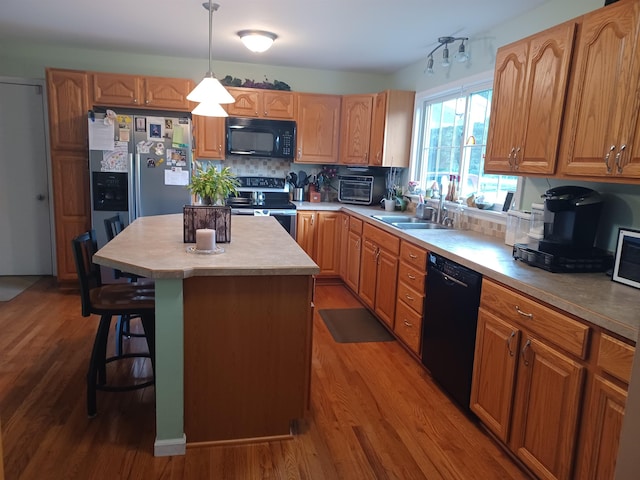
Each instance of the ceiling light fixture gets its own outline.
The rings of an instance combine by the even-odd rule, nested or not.
[[[243,30],[238,32],[238,35],[246,47],[251,51],[255,53],[261,53],[269,49],[272,45],[277,36],[276,34],[270,32],[257,30]]]
[[[224,87],[215,76],[212,71],[211,65],[212,61],[212,30],[213,14],[221,6],[210,1],[207,3],[203,3],[203,7],[209,11],[209,68],[202,81],[191,91],[187,97],[189,101],[197,102],[201,104],[207,104],[204,106],[198,105],[191,113],[195,115],[212,116],[228,116],[220,104],[234,103],[235,99]],[[215,108],[214,104],[218,106],[220,108]]]
[[[444,67],[449,67],[450,63],[449,50],[448,45],[456,41],[460,41],[461,42],[457,52],[454,56],[459,63],[464,63],[470,58],[466,50],[464,42],[468,41],[468,37],[453,37],[448,36],[444,37],[439,37],[438,40],[439,44],[427,55],[427,67],[424,71],[429,74],[435,74],[433,67],[434,63],[433,54],[440,48],[444,46],[443,54],[441,64]]]

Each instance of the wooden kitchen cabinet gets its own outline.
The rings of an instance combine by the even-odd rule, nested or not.
[[[162,109],[185,111],[190,111],[193,107],[186,97],[194,87],[193,81],[189,79],[160,77],[152,77],[111,73],[94,72],[92,76],[93,93],[93,105],[120,106],[139,108]]]
[[[583,422],[581,432],[581,447],[578,457],[578,464],[575,478],[590,480],[613,480],[623,419],[627,400],[628,385],[630,378],[635,348],[605,333],[600,333],[596,358],[596,369],[590,380],[589,390],[583,413]]]
[[[206,159],[225,160],[225,119],[221,117],[208,117],[199,115],[194,117],[193,121],[194,129],[193,134],[195,142],[195,159]]]
[[[559,163],[562,175],[590,177],[594,180],[621,181],[640,178],[640,97],[634,93],[640,88],[640,59],[636,50],[639,40],[640,4],[636,1],[620,1],[585,15],[576,44],[576,56],[567,101]]]
[[[392,329],[394,328],[398,266],[398,256],[400,248],[400,241],[397,237],[367,223],[363,227],[362,243],[363,247],[361,259],[359,287],[358,293],[363,302],[375,311],[378,317],[382,320]]]
[[[340,242],[339,255],[340,259],[339,264],[339,275],[342,280],[346,282],[348,263],[348,248],[349,234],[350,214],[342,213],[339,220],[340,224],[340,237],[339,244]]]
[[[394,326],[394,332],[416,356],[420,356],[422,333],[422,319],[424,311],[426,267],[427,259],[427,251],[408,242],[402,240],[400,247],[397,290],[396,310]]]
[[[555,170],[572,52],[576,26],[575,21],[569,21],[519,41],[497,49],[489,133],[485,163],[485,173],[508,174],[553,174]]]
[[[340,130],[340,164],[358,164],[365,165],[369,163],[371,132],[371,126],[374,95],[370,94],[362,95],[343,95],[342,100]]]
[[[569,479],[573,473],[575,452],[578,439],[578,424],[586,367],[583,361],[572,358],[572,354],[585,359],[590,328],[569,317],[536,302],[518,293],[485,278],[482,289],[472,387],[471,408],[491,431],[495,433],[537,477],[547,479]]]
[[[341,95],[330,95],[306,93],[297,93],[295,96],[297,105],[296,109],[297,135],[296,156],[295,163],[334,164],[338,163],[340,130]]]
[[[346,284],[352,291],[357,293],[359,290],[361,261],[362,241],[363,221],[354,217],[350,217],[347,245],[346,261],[347,263],[345,276],[344,280]]]
[[[502,320],[481,307],[479,310],[474,362],[473,380],[470,401],[470,408],[487,427],[503,442],[507,445],[509,438],[516,369],[518,357],[517,353],[520,340],[520,329]]]
[[[91,228],[87,119],[87,112],[90,108],[89,99],[89,73],[81,71],[46,69],[46,77],[49,119],[55,235],[56,251],[57,278],[59,282],[77,281],[77,274],[70,247],[72,238]]]
[[[331,276],[338,276],[340,272],[340,221],[342,214],[338,212],[320,211],[298,211],[297,216],[297,229],[296,236],[297,242],[313,260],[317,263],[320,268],[320,275]]]
[[[295,120],[295,104],[294,93],[289,91],[271,90],[267,90],[239,87],[228,87],[227,89],[231,95],[235,98],[235,102],[226,105],[227,112],[231,116],[241,116],[259,118],[265,118],[287,120]]]
[[[369,165],[388,167],[409,167],[411,148],[411,141],[415,95],[413,91],[387,90],[374,95],[372,114],[371,128]]]

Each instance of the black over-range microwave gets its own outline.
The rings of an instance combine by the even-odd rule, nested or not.
[[[238,155],[292,159],[295,155],[296,141],[296,121],[291,121],[237,117],[226,117],[226,153],[230,155]]]

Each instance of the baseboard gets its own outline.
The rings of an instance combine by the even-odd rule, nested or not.
[[[154,444],[154,456],[160,457],[164,456],[185,455],[186,451],[186,437],[184,433],[182,438],[160,440],[156,440]]]

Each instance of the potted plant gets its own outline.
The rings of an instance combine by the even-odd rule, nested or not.
[[[187,187],[192,194],[197,195],[200,199],[203,205],[185,205],[183,211],[184,233],[184,243],[195,243],[196,230],[206,228],[216,230],[216,243],[230,242],[231,214],[231,208],[225,205],[225,199],[231,195],[238,196],[239,181],[229,167],[217,168],[211,165],[204,167],[195,161],[196,171]]]
[[[219,169],[211,165],[204,167],[196,161],[196,174],[192,176],[191,182],[187,187],[191,192],[199,197],[204,205],[224,205],[224,200],[231,195],[237,196],[238,192],[239,182],[235,175],[228,166]]]

